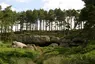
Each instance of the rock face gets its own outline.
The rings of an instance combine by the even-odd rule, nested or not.
[[[85,46],[87,44],[87,40],[80,37],[62,37],[62,38],[56,37],[56,36],[48,36],[48,35],[18,35],[14,37],[14,41],[23,42],[24,44],[35,44],[36,46],[48,46],[48,45],[51,45],[51,46],[57,46],[57,45],[55,45],[55,44],[58,44],[59,46],[69,47],[69,46],[79,46],[79,45],[82,45]],[[54,43],[56,43],[54,44]],[[53,44],[52,44],[53,43]],[[15,46],[14,47],[15,47]]]
[[[52,43],[58,43],[60,38],[53,36],[41,35],[42,36],[36,35],[20,35],[16,36],[14,40],[22,42],[26,44],[33,44],[41,46],[47,46],[51,44]]]
[[[71,43],[72,43],[71,39],[69,39],[61,38],[60,41],[60,46],[68,47],[70,44]]]
[[[73,41],[73,45],[78,45],[76,46],[81,45],[84,47],[88,44],[88,40],[80,38],[75,38],[71,41]]]
[[[26,48],[28,46],[23,43],[15,41],[13,41],[12,46],[12,47],[19,48],[24,48],[25,47]]]
[[[34,45],[36,44],[30,44],[32,45],[28,44],[27,47],[28,48],[33,50],[37,50],[37,46]]]
[[[53,43],[48,46],[52,47],[58,47],[58,44],[57,43]]]
[[[50,41],[54,43],[59,43],[60,38],[59,37],[51,36],[50,37]]]
[[[28,43],[27,48],[32,50],[35,51],[39,51],[40,53],[43,52],[43,51],[40,46],[36,46],[35,44],[29,44]]]
[[[80,45],[85,46],[87,44],[87,40],[83,39],[78,37],[79,38],[75,37],[77,38],[71,38],[73,39],[67,38],[61,38],[60,41],[60,46],[68,47],[73,46],[79,46]]]

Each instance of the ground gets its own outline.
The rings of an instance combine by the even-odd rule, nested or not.
[[[24,49],[18,48],[13,48],[9,45],[11,44],[6,43],[8,44],[1,43],[3,44],[0,44],[0,64],[23,64],[21,63],[26,64],[95,64],[95,41],[90,41],[88,45],[84,48],[80,46],[76,47],[71,47],[73,48],[69,47],[48,47],[50,46],[44,47],[40,47],[42,51],[36,50],[32,50],[28,48],[29,49],[25,48]]]

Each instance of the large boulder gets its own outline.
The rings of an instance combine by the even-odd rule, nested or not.
[[[53,43],[48,46],[52,47],[58,47],[58,44],[57,43]]]
[[[75,46],[80,46],[80,45],[85,47],[88,42],[87,40],[79,37],[76,37],[72,38],[61,38],[60,41],[60,46],[68,47]]]
[[[69,39],[61,38],[60,41],[60,46],[69,47],[69,46],[72,42],[71,39]]]
[[[51,41],[50,40],[50,37],[45,35],[44,35],[40,36],[40,37],[47,42]]]
[[[51,36],[50,37],[50,42],[55,43],[59,43],[60,38],[59,37]]]
[[[42,36],[36,35],[38,36],[32,36],[31,40],[32,38],[32,43],[36,44],[37,45],[41,45],[39,46],[43,45],[42,46],[51,44],[49,43],[50,41],[50,37],[48,36]]]
[[[47,45],[51,44],[50,43],[50,37],[45,35],[40,35],[42,36],[36,35],[19,35],[14,39],[17,41],[24,42],[22,43],[29,44],[42,45],[42,46]]]
[[[15,36],[14,41],[17,41],[22,42],[26,44],[33,44],[41,46],[47,46],[51,44],[52,43],[57,43],[59,46],[60,38],[55,36],[41,35],[31,35],[27,34],[29,35],[25,34],[27,35],[23,34],[21,35],[17,35]]]
[[[72,45],[78,46],[81,45],[85,47],[87,45],[88,41],[88,40],[81,38],[77,37],[72,39],[73,43]]]
[[[35,51],[36,49],[37,51],[37,48],[35,44],[30,44],[32,45],[28,44],[27,43],[27,48],[28,48]]]
[[[26,48],[27,46],[27,45],[21,42],[13,41],[12,46],[12,47],[19,48]]]

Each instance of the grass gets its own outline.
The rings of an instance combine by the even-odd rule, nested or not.
[[[36,58],[39,54],[39,52],[38,51],[34,51],[30,49],[26,49],[16,48],[12,48],[10,44],[0,44],[0,64],[16,64],[14,63],[19,64],[20,64],[20,61],[25,63],[22,64],[27,64],[28,62],[32,63],[30,62],[34,63],[33,62],[32,60]],[[25,60],[30,60],[26,62]]]
[[[0,44],[0,64],[23,64],[21,63],[26,64],[95,64],[95,41],[90,41],[88,45],[84,48],[80,46],[76,47],[71,47],[73,48],[69,47],[68,48],[64,47],[52,47],[46,46],[48,47],[44,47],[40,48],[44,51],[41,53],[40,51],[36,51],[29,49],[12,48],[11,48],[10,44]]]
[[[56,48],[52,47],[45,47],[43,48],[44,50],[44,54],[39,58],[41,59],[37,58],[40,60],[36,61],[37,64],[95,64],[95,41],[92,42],[91,40],[88,45],[84,48],[80,46],[76,47],[69,48],[68,46],[68,48],[62,47],[54,47]]]

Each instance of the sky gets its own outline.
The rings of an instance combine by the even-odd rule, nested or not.
[[[2,9],[6,8],[8,6],[12,5],[12,8],[10,8],[14,11],[19,11],[17,12],[22,11],[30,10],[37,9],[42,9],[49,10],[50,9],[61,8],[63,10],[64,9],[68,10],[66,9],[77,9],[75,10],[79,9],[82,9],[84,6],[84,2],[81,1],[83,0],[0,0],[0,4],[2,7]]]

